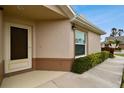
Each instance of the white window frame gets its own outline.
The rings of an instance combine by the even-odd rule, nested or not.
[[[76,56],[75,54],[75,60],[76,58],[85,57],[87,54],[87,32],[85,32],[81,31],[79,32],[83,32],[85,35],[85,44],[83,44],[75,43],[76,46],[76,44],[79,45],[77,44],[81,45],[85,45],[85,54],[80,55]],[[79,31],[79,30],[75,30],[75,35],[76,33],[76,31]],[[75,38],[76,40],[76,37]]]

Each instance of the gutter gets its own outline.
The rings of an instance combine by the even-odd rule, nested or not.
[[[59,5],[58,7],[71,19],[76,16],[76,14],[71,7],[72,6],[66,5]]]
[[[88,21],[82,17],[75,13],[75,12],[71,6],[69,5],[59,5],[59,6],[66,15],[68,16],[72,23],[78,24],[79,25],[84,28],[89,29],[89,30],[98,34],[103,35],[107,33],[103,31]]]
[[[106,34],[106,33],[97,27],[90,23],[85,19],[79,16],[75,16],[75,17],[71,19],[71,22],[79,25],[84,28],[86,28],[93,32],[97,33],[98,34],[102,35]]]

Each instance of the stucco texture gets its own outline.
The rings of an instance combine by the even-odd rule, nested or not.
[[[36,29],[36,57],[39,58],[73,58],[74,56],[74,45],[73,47],[74,41],[74,33],[71,28],[71,22],[70,24],[69,20],[57,20],[55,21],[46,21],[38,23],[37,22]]]
[[[3,18],[2,15],[2,11],[0,9],[0,84],[3,77],[3,33],[2,29],[3,25],[2,22]]]
[[[100,39],[100,35],[97,34],[92,32],[88,32],[88,54],[99,52],[101,51]]]

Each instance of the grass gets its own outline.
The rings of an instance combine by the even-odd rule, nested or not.
[[[124,88],[124,70],[123,72],[122,80],[121,84],[121,88]]]
[[[124,54],[115,54],[115,55],[124,57]]]
[[[122,83],[122,87],[120,88],[124,88],[124,83]]]
[[[124,88],[124,70],[123,72],[121,85],[121,88]],[[115,55],[124,57],[124,54],[115,54]]]

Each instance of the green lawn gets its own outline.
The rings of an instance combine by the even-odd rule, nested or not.
[[[115,54],[115,55],[124,57],[124,54]]]
[[[123,71],[122,81],[121,88],[124,88],[124,73]]]
[[[122,81],[121,88],[124,88],[124,70],[123,72]],[[115,54],[115,55],[124,57],[124,54]]]
[[[123,83],[121,88],[124,88],[124,83]]]

